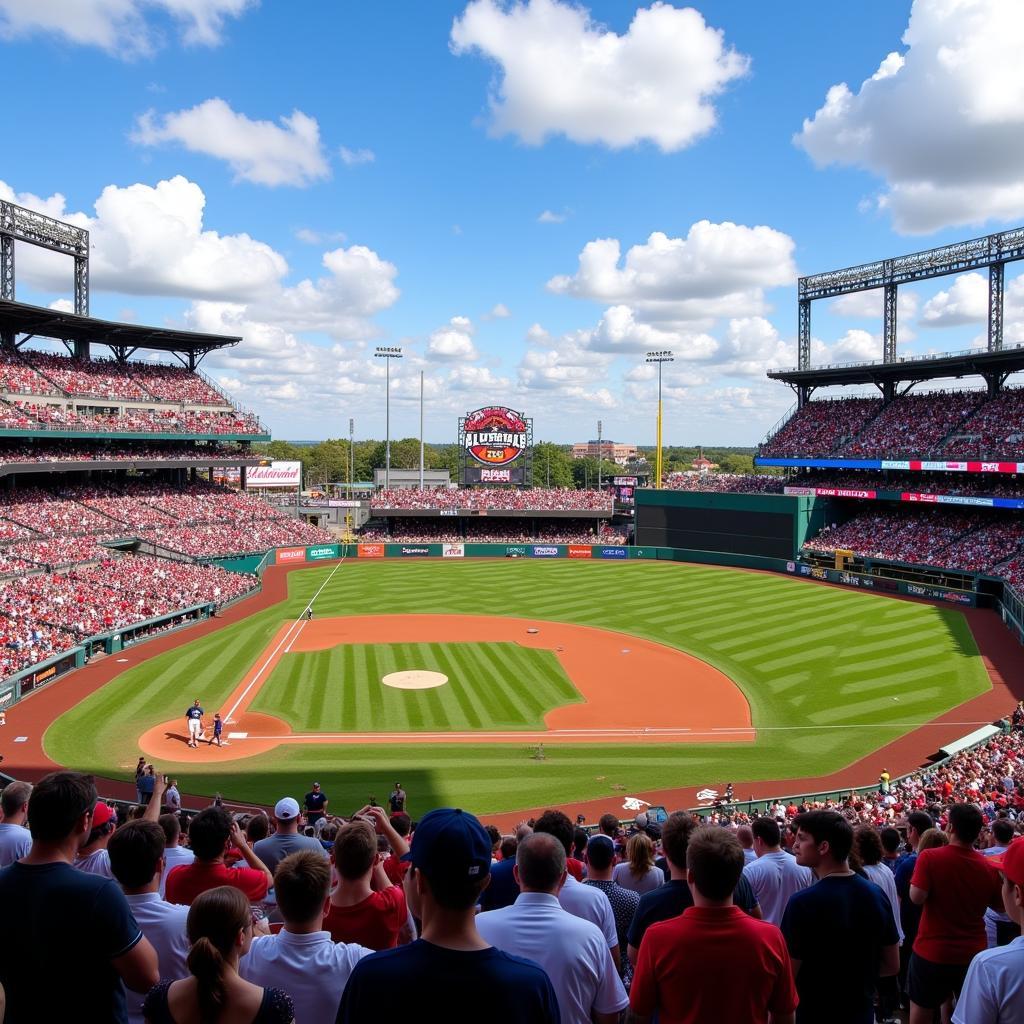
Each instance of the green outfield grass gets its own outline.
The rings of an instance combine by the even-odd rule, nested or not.
[[[239,800],[270,802],[287,793],[303,794],[314,776],[324,784],[337,811],[361,805],[370,793],[382,798],[396,778],[404,783],[416,811],[448,801],[487,812],[657,788],[735,782],[742,797],[742,781],[827,775],[990,687],[967,622],[958,611],[778,577],[714,567],[664,563],[540,562],[525,560],[345,563],[316,603],[317,616],[424,612],[526,616],[616,629],[675,646],[715,665],[736,681],[750,700],[757,743],[548,746],[546,761],[533,761],[525,744],[385,745],[374,747],[286,746],[256,758],[193,769],[187,759],[165,766],[188,792],[221,792]],[[138,752],[136,738],[152,725],[182,715],[194,696],[201,696],[208,711],[219,707],[267,646],[283,621],[296,618],[331,572],[330,566],[290,573],[287,601],[127,671],[57,720],[43,738],[52,759],[83,770],[130,779]],[[624,672],[620,683],[628,697],[630,677]]]
[[[557,706],[583,701],[552,651],[523,648],[513,643],[405,643],[364,645],[346,644],[324,651],[284,654],[250,707],[254,711],[265,712],[286,720],[295,732],[377,732],[544,729],[544,713]],[[446,674],[449,683],[438,689],[407,691],[386,687],[379,680],[388,673],[419,669]]]

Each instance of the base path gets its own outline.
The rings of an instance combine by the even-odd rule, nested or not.
[[[291,622],[281,628],[225,703],[227,749],[203,746],[185,756],[183,718],[152,727],[139,740],[142,749],[150,758],[224,762],[263,753],[285,743],[357,744],[402,743],[634,743],[644,738],[669,742],[752,741],[756,738],[746,697],[729,677],[705,662],[668,646],[626,634],[590,627],[540,620],[482,616],[434,615],[373,615]],[[247,710],[285,653],[316,652],[343,644],[458,643],[512,642],[528,648],[553,651],[584,701],[552,709],[545,716],[546,730],[331,733],[293,733],[286,723],[270,715]]]

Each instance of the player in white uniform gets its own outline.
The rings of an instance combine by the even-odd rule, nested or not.
[[[203,727],[202,720],[204,712],[199,699],[195,699],[193,706],[186,711],[186,715],[189,737],[188,746],[194,748],[198,747],[198,741],[201,737],[203,732]]]

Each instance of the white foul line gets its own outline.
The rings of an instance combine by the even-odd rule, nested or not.
[[[344,554],[328,577],[309,601],[303,612],[291,625],[275,648],[240,695],[225,717],[225,723],[229,724],[233,721],[232,716],[252,688],[262,676],[278,653],[283,645],[287,642],[286,653],[291,650],[291,646],[298,637],[307,620],[305,614],[313,605],[345,560]],[[292,635],[296,625],[300,628]]]

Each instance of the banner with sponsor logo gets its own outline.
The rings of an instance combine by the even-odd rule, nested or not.
[[[430,549],[426,546],[412,546],[402,545],[400,549],[401,556],[406,557],[423,557],[431,555]]]
[[[296,487],[300,486],[301,478],[301,462],[295,461],[274,461],[268,466],[258,466],[247,469],[246,476],[246,488],[273,488]]]
[[[505,548],[505,554],[509,557],[525,557],[529,554],[527,545],[507,545]]]
[[[442,557],[447,558],[463,558],[465,553],[465,546],[461,543],[447,543],[442,546]]]
[[[293,547],[291,548],[278,548],[276,555],[276,560],[277,564],[293,563],[306,561],[306,547]]]
[[[381,543],[361,543],[357,545],[357,557],[362,558],[383,558],[385,555],[385,545]]]
[[[480,479],[482,483],[507,483],[511,482],[511,470],[507,469],[502,469],[482,468],[480,472]]]
[[[560,552],[559,547],[554,545],[531,545],[531,551],[532,557],[539,558],[545,558],[560,557]]]
[[[578,545],[570,544],[568,547],[568,557],[571,559],[588,559],[592,558],[592,549],[590,545]]]
[[[311,546],[306,549],[306,558],[310,561],[332,559],[338,558],[340,554],[340,550],[339,545],[323,545],[319,546]]]
[[[829,469],[879,469],[924,472],[954,472],[1016,474],[1024,473],[1024,462],[992,461],[944,461],[820,458],[778,458],[757,456],[754,463],[759,466]]]
[[[605,547],[601,547],[599,553],[601,559],[626,559],[628,556],[628,549],[623,546],[609,546]]]

